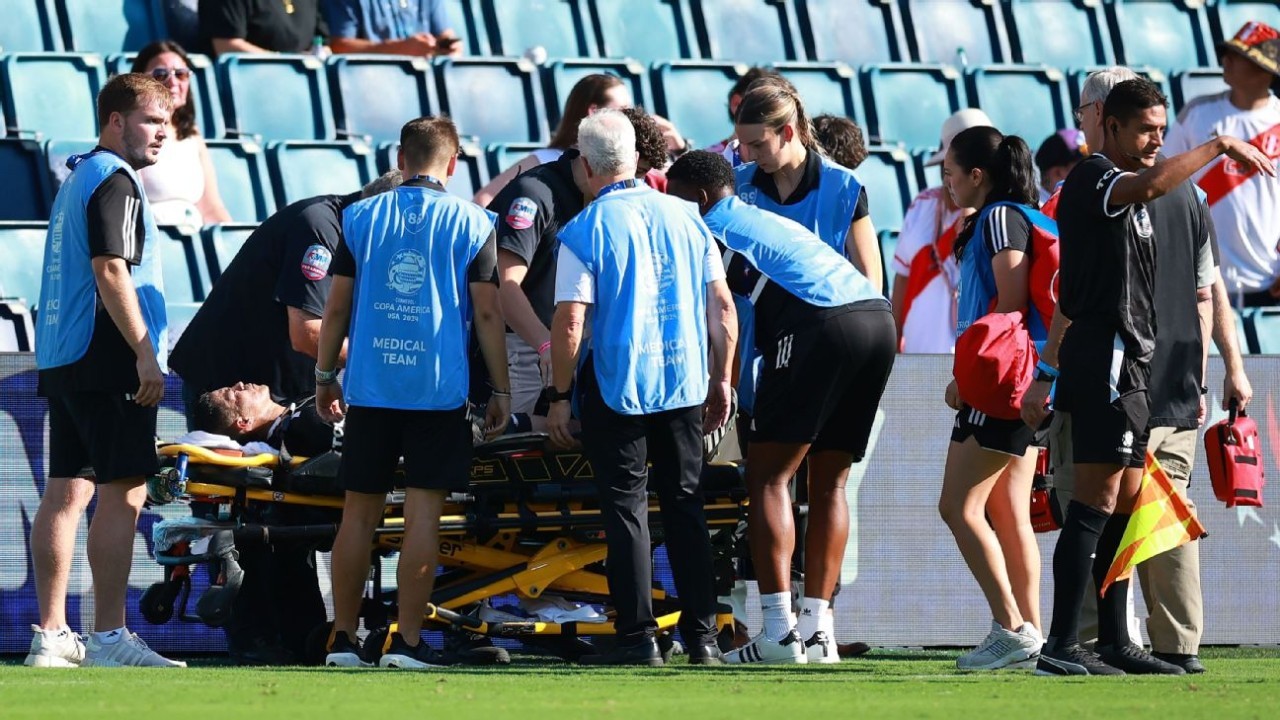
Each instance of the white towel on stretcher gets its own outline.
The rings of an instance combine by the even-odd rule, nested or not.
[[[279,455],[279,451],[266,443],[258,441],[252,441],[243,445],[227,436],[201,431],[191,431],[173,440],[173,444],[185,444],[210,449],[240,450],[246,457],[261,454]]]

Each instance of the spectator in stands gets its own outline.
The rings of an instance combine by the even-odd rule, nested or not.
[[[1038,656],[1042,643],[1039,604],[1040,553],[1031,524],[1028,500],[1039,450],[1033,446],[1034,430],[1016,417],[1006,419],[990,416],[971,407],[952,379],[944,399],[957,413],[949,444],[938,509],[993,612],[991,630],[982,643],[956,661],[961,670],[991,670],[1018,665]],[[956,239],[954,253],[961,263],[956,335],[989,313],[1037,312],[1032,302],[1031,269],[1034,222],[1047,221],[1036,209],[1038,202],[1031,151],[1021,137],[1004,135],[989,125],[962,130],[949,141],[942,178],[957,207],[977,209]],[[1043,341],[1047,329],[1044,322],[1028,322],[1032,341]]]
[[[396,2],[381,0],[321,0],[325,17],[331,34],[331,46],[334,53],[380,53],[405,56],[426,56],[461,55],[463,50],[461,39],[454,30],[444,0],[400,0]]]
[[[49,475],[33,525],[30,544],[40,616],[25,664],[38,667],[111,666],[186,667],[157,654],[125,626],[127,591],[139,514],[146,496],[145,479],[159,471],[155,450],[157,410],[163,394],[167,328],[157,230],[135,171],[156,162],[168,126],[171,101],[168,89],[148,75],[124,74],[109,81],[97,97],[99,145],[88,154],[71,157],[72,172],[55,197],[45,251],[36,338],[38,391],[49,403]],[[94,631],[85,643],[66,626],[66,596],[77,528],[89,502],[97,497],[88,537],[88,557],[93,583]]]
[[[1280,78],[1280,31],[1263,23],[1250,21],[1230,40],[1217,47],[1228,92],[1194,99],[1184,107],[1168,136],[1166,150],[1171,154],[1184,152],[1213,137],[1226,136],[1244,139],[1263,149],[1273,160],[1280,159],[1280,99],[1270,93],[1270,85]],[[1222,255],[1222,271],[1229,291],[1239,307],[1280,306],[1280,179],[1261,173],[1246,173],[1225,158],[1196,174],[1196,181],[1208,195]]]
[[[760,66],[753,66],[737,80],[729,92],[727,102],[729,116],[731,123],[736,123],[737,111],[743,97],[752,84],[761,79],[768,79],[790,84],[777,70]],[[720,154],[735,168],[744,163],[738,151],[738,141],[735,127],[735,132],[725,139],[706,148],[708,151]]]
[[[822,114],[813,119],[815,135],[819,144],[833,161],[850,170],[855,170],[866,158],[868,154],[862,129],[853,121],[844,117],[828,114]]]
[[[522,172],[556,159],[568,149],[576,145],[578,129],[581,120],[600,109],[619,109],[630,107],[632,102],[630,91],[619,77],[609,74],[599,73],[586,76],[575,84],[567,97],[560,122],[555,131],[547,148],[536,150],[494,178],[474,196],[473,201],[482,206],[488,206],[501,190]]]
[[[164,0],[164,11],[166,25],[170,39],[182,47],[198,48],[203,46],[205,38],[201,29],[198,12],[199,0]]]
[[[1062,129],[1048,137],[1037,150],[1035,156],[1035,163],[1039,173],[1039,204],[1044,205],[1078,162],[1085,158],[1087,150],[1084,133],[1077,128]]]
[[[319,7],[320,0],[199,0],[199,22],[212,53],[216,55],[233,52],[261,53],[266,52],[294,53],[305,52],[313,48],[313,39],[328,37],[328,29]]]
[[[914,198],[904,217],[891,268],[896,275],[891,294],[895,317],[899,330],[901,351],[908,353],[950,353],[955,348],[956,306],[959,289],[959,267],[953,252],[954,242],[966,219],[975,209],[957,207],[950,192],[942,185],[924,190]],[[971,108],[958,111],[945,121],[942,128],[940,149],[930,157],[926,165],[942,165],[952,139],[960,132],[969,128],[994,125],[989,117],[980,109]]]
[[[171,95],[174,108],[167,134],[170,139],[162,148],[157,162],[139,173],[157,223],[164,225],[190,225],[198,227],[207,224],[230,222],[231,218],[219,194],[216,174],[205,143],[196,124],[195,105],[190,94],[193,78],[188,57],[182,47],[171,41],[160,41],[148,45],[139,51],[132,65],[132,72],[149,74],[167,87]]]

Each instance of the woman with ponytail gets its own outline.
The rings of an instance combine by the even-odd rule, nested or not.
[[[957,411],[946,462],[938,509],[987,600],[993,617],[991,631],[979,646],[956,661],[959,669],[976,670],[1026,666],[1038,658],[1043,641],[1040,629],[1039,598],[1040,557],[1030,519],[1029,498],[1039,449],[1033,447],[1034,433],[1014,412],[1009,420],[975,410],[960,396],[954,378],[946,390],[946,403]],[[1056,226],[1036,209],[1038,195],[1030,149],[1020,137],[1003,135],[993,127],[972,127],[954,136],[943,164],[943,183],[958,207],[975,209],[956,241],[955,251],[960,267],[960,295],[957,314],[957,337],[988,313],[1025,312],[1032,341],[1045,340],[1045,326],[1034,306],[1031,287],[1033,240],[1037,231],[1056,237]],[[966,365],[965,348],[958,344],[956,366]]]

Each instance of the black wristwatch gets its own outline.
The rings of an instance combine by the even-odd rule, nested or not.
[[[1038,382],[1054,383],[1057,378],[1041,369],[1037,368],[1033,379]]]
[[[1210,390],[1208,386],[1204,385],[1203,385],[1201,386],[1200,387],[1200,394],[1205,395],[1209,394]]]
[[[545,394],[549,403],[552,403],[571,400],[573,395],[573,390],[572,385],[568,390],[562,391],[557,390],[554,386],[548,386],[545,390]]]

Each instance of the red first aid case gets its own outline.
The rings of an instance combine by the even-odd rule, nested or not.
[[[1262,453],[1256,424],[1243,409],[1237,409],[1234,400],[1231,405],[1228,418],[1208,428],[1204,439],[1206,456],[1215,497],[1228,507],[1241,506],[1263,506],[1262,490],[1265,483]]]

